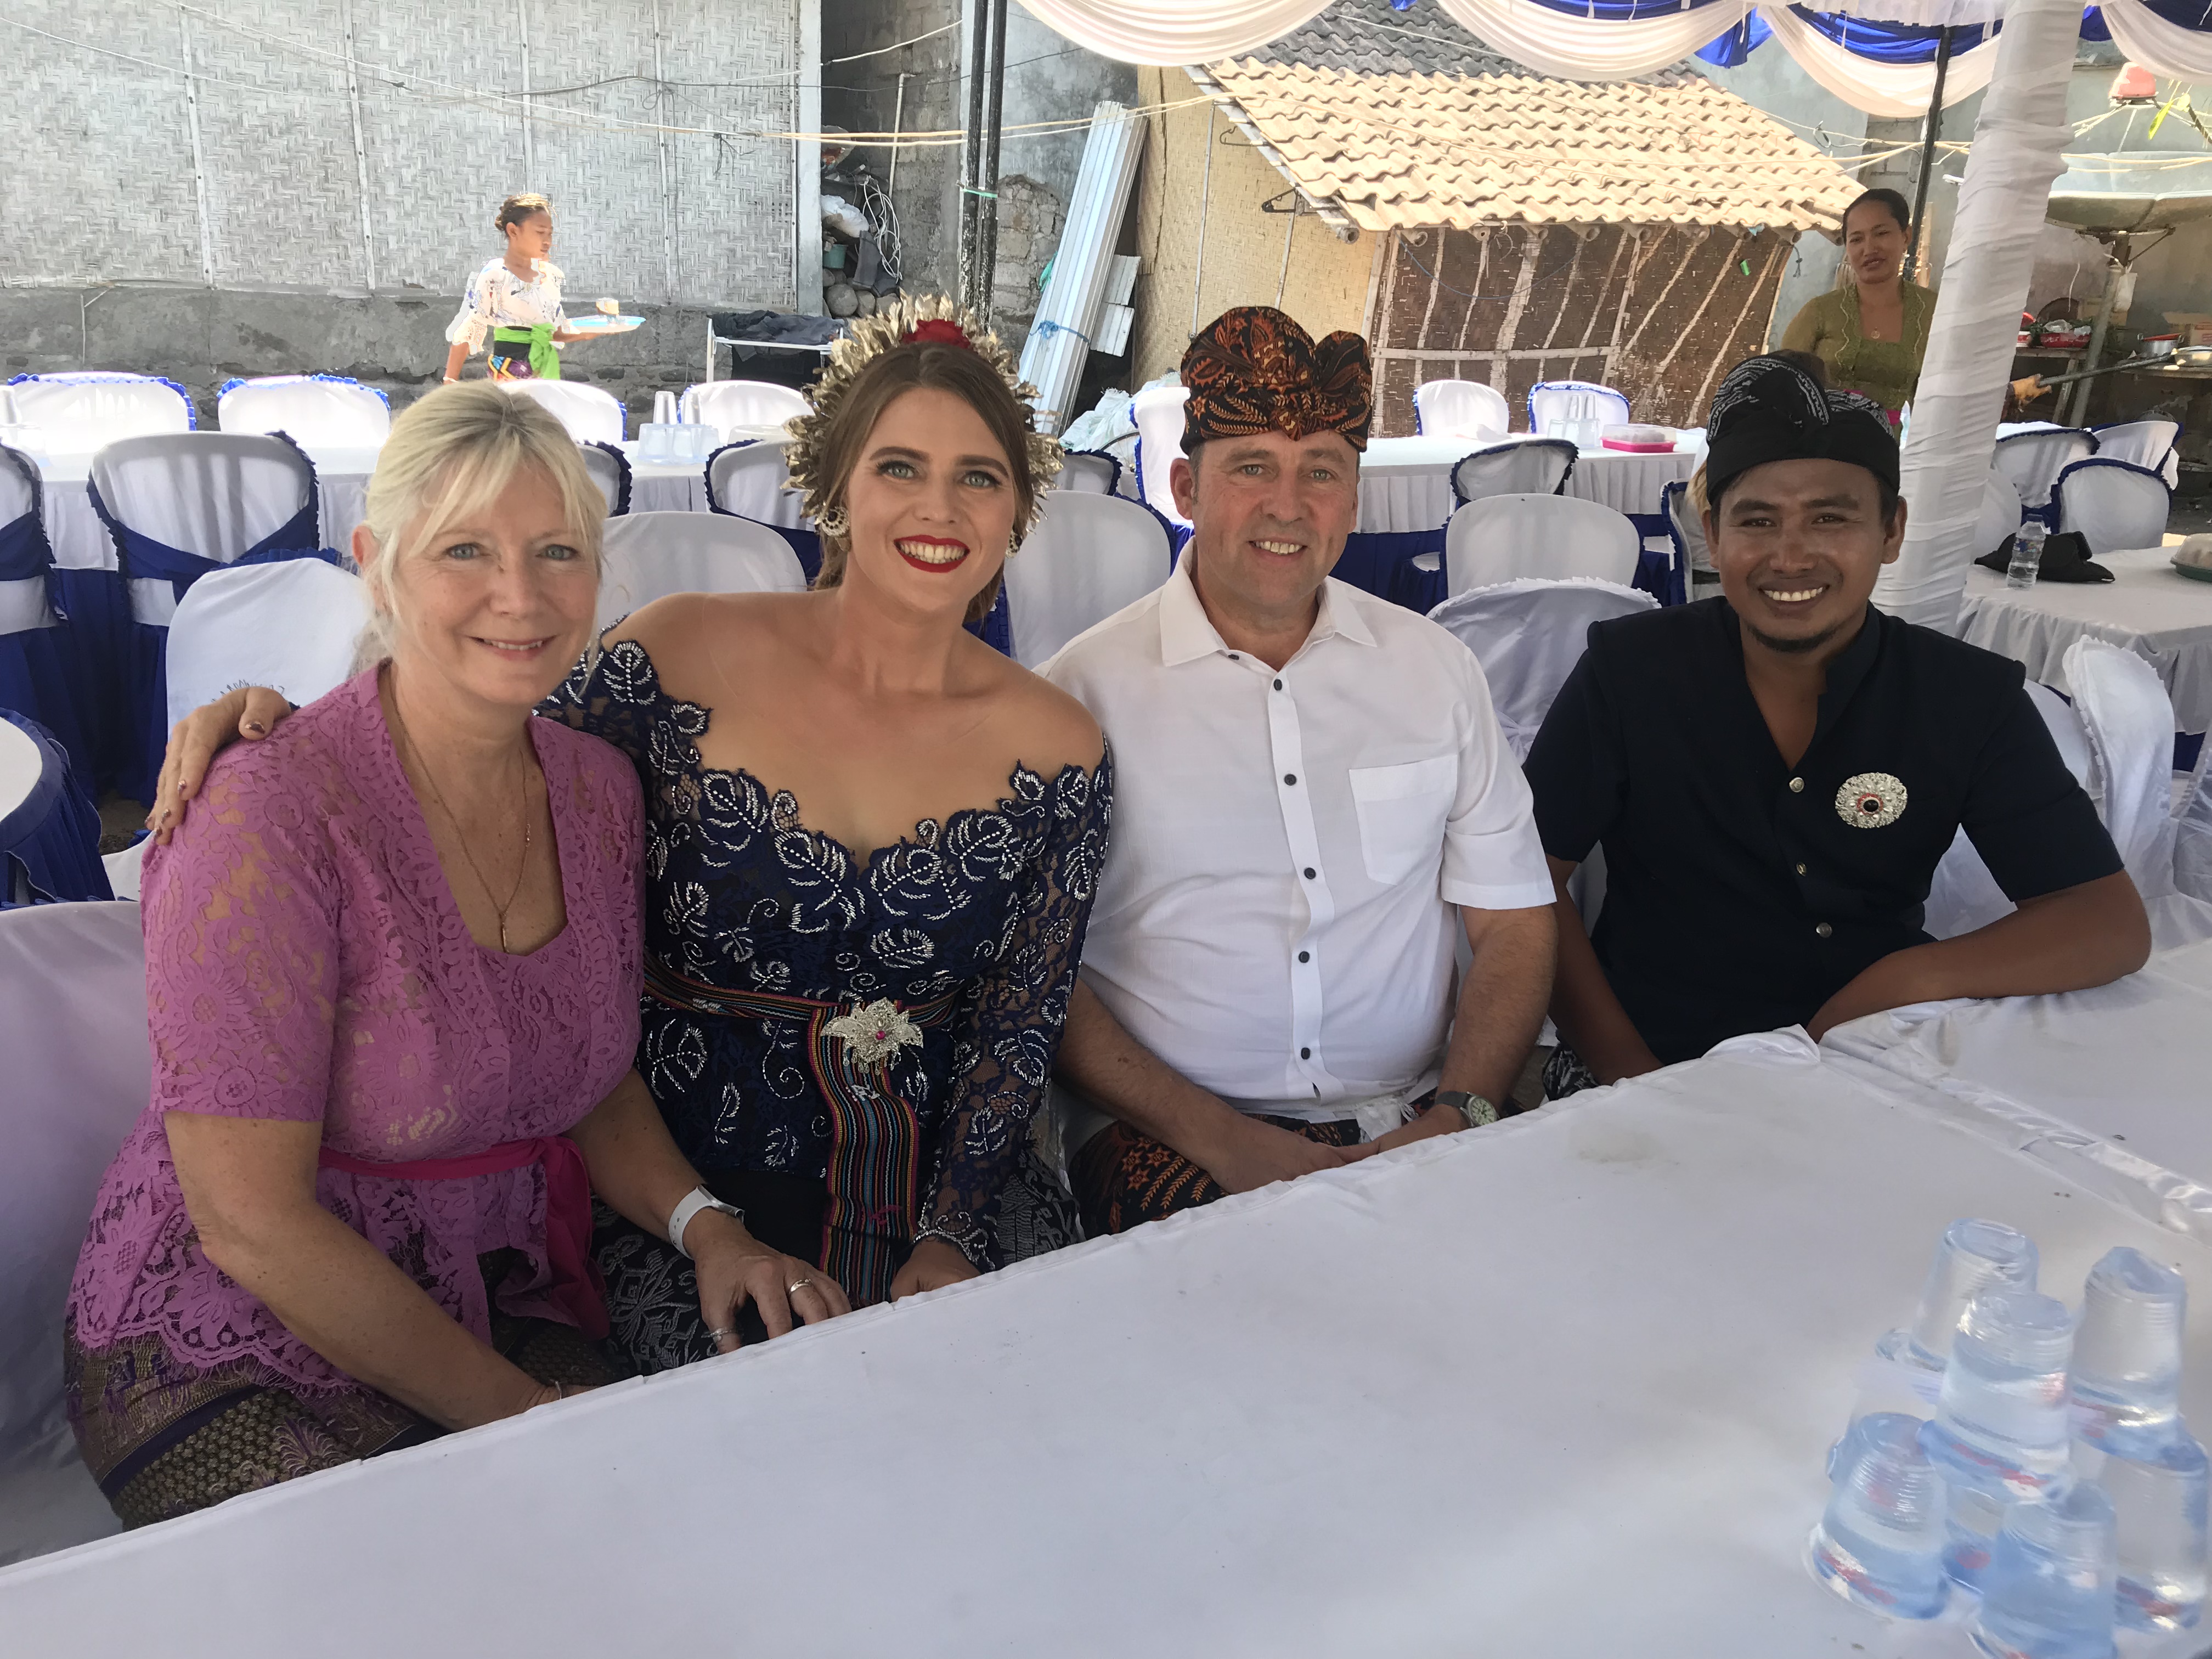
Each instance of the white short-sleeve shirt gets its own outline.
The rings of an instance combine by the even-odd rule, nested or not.
[[[470,277],[459,309],[445,333],[449,343],[465,343],[470,356],[482,350],[494,329],[499,327],[531,328],[543,324],[560,327],[566,322],[561,292],[565,274],[548,260],[532,260],[533,275],[528,279],[516,276],[501,257],[489,261]]]
[[[1358,1102],[1434,1082],[1453,1018],[1456,907],[1497,909],[1547,907],[1554,896],[1526,784],[1502,735],[1480,665],[1462,643],[1419,614],[1330,579],[1309,639],[1281,672],[1226,646],[1206,615],[1185,561],[1164,586],[1069,642],[1040,672],[1085,703],[1103,727],[1115,757],[1115,823],[1084,951],[1083,978],[1136,1039],[1176,1072],[1243,1110],[1324,1121],[1346,1117]]]

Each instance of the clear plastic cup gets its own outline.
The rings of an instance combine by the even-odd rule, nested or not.
[[[1983,1603],[1972,1634],[1978,1648],[1998,1659],[2110,1659],[2114,1653],[2116,1559],[2114,1506],[2102,1487],[2085,1480],[2054,1500],[2017,1503],[2008,1510],[1984,1584]]]
[[[2003,1285],[2034,1291],[2039,1270],[2038,1248],[2025,1234],[1998,1222],[1971,1218],[1952,1222],[1939,1241],[1911,1326],[1904,1358],[1925,1370],[1940,1372],[1949,1359],[1956,1332],[1970,1303],[1984,1290]]]
[[[1893,1617],[1915,1620],[1935,1618],[1944,1610],[1949,1592],[1943,1565],[1945,1491],[1942,1478],[1919,1443],[1920,1419],[1899,1413],[1878,1413],[1862,1419],[1846,1439],[1843,1459],[1826,1512],[1809,1540],[1809,1559],[1815,1576],[1832,1591],[1860,1606]]]
[[[2179,1273],[2129,1247],[2118,1247],[2099,1261],[2086,1281],[2084,1304],[2071,1362],[2070,1390],[2075,1434],[2106,1452],[2133,1458],[2154,1457],[2176,1431],[2186,1302],[2186,1284]]]
[[[2067,1370],[2075,1331],[2074,1317],[2063,1303],[2030,1291],[2010,1287],[1983,1292],[1971,1303],[1957,1334],[1944,1376],[1936,1418],[1923,1434],[1930,1454],[1952,1480],[2012,1500],[2054,1495],[2070,1482]]]
[[[637,459],[647,462],[666,462],[675,459],[675,435],[680,428],[676,424],[654,422],[641,425],[639,434]]]
[[[2117,1526],[2117,1620],[2122,1627],[2155,1632],[2196,1627],[2200,1620],[2207,1588],[2209,1462],[2203,1447],[2177,1424],[2156,1454],[2142,1459],[2100,1455],[2084,1447],[2076,1466],[2085,1478],[2094,1478],[2112,1500]]]

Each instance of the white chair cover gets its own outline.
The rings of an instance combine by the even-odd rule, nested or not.
[[[598,622],[601,629],[658,599],[678,592],[802,592],[807,586],[802,566],[787,542],[766,526],[726,514],[664,511],[630,514],[610,520],[606,527]]]
[[[1504,394],[1486,384],[1461,380],[1444,380],[1422,383],[1413,393],[1419,434],[1478,438],[1502,438],[1510,431],[1511,410]]]
[[[611,517],[628,512],[630,495],[630,470],[627,458],[618,447],[604,444],[581,443],[578,447],[586,471],[605,499],[607,514]]]
[[[167,719],[173,726],[195,708],[242,684],[273,687],[295,704],[305,706],[348,678],[358,640],[371,615],[365,585],[358,576],[319,560],[307,559],[234,568],[204,577],[177,604],[170,625],[167,659]]]
[[[1601,424],[1627,424],[1632,419],[1630,400],[1624,392],[1599,383],[1571,380],[1558,382],[1540,382],[1532,387],[1528,398],[1531,434],[1544,434],[1550,419],[1575,419],[1574,410],[1582,408]]]
[[[1451,480],[1455,497],[1460,505],[1486,495],[1561,493],[1572,473],[1577,455],[1575,445],[1563,441],[1538,439],[1502,443],[1479,449],[1462,458],[1452,469]]]
[[[1972,932],[2002,919],[2015,908],[1997,883],[1962,828],[1936,868],[1923,924],[1934,939],[1943,939]],[[2062,695],[2047,686],[2030,680],[2025,688],[2042,715],[2065,764],[2085,789],[2092,788],[2096,763],[2081,716]]]
[[[141,896],[143,856],[150,838],[142,838],[123,850],[103,856],[101,860],[107,875],[113,896],[117,899],[136,901]]]
[[[1428,616],[1466,644],[1481,665],[1500,724],[1516,762],[1524,761],[1551,705],[1585,649],[1589,628],[1595,623],[1658,607],[1655,596],[1639,590],[1596,579],[1550,580],[1524,577],[1459,593],[1439,604]]]
[[[0,1565],[115,1533],[120,1528],[79,1456],[63,1411],[60,1335],[69,1286],[103,1173],[150,1097],[139,909],[136,903],[48,904],[0,913],[0,1047],[8,1075],[0,1098],[0,1255],[9,1269],[0,1279]]]
[[[2147,901],[2174,890],[2174,837],[2172,770],[2174,720],[2170,700],[2154,669],[2129,651],[2089,636],[2069,646],[2062,665],[2097,764],[2102,817],[2131,878]]]
[[[785,446],[775,442],[744,441],[718,449],[709,459],[705,472],[709,510],[738,515],[760,523],[796,527],[805,523],[802,495],[790,489]]]
[[[2176,887],[2179,892],[2202,901],[2212,902],[2212,736],[2200,745],[2196,768],[2179,784],[2173,811],[2176,841],[2174,863]]]
[[[1181,386],[1149,386],[1138,393],[1131,404],[1131,415],[1138,430],[1139,497],[1177,526],[1189,524],[1176,509],[1169,478],[1173,460],[1182,458],[1183,408],[1189,393]]]
[[[253,434],[283,432],[305,447],[377,447],[388,437],[392,418],[388,402],[383,393],[349,378],[326,375],[288,375],[233,381],[220,393],[217,404],[218,425],[222,431]]]
[[[2074,531],[2082,534],[2093,555],[2161,546],[2171,507],[2172,492],[2158,471],[2100,455],[2067,465],[2052,487],[2051,497],[2061,532]]]
[[[2017,488],[2007,475],[1992,465],[1985,481],[1973,546],[1976,559],[1994,551],[2016,533],[2023,520],[2023,505]]]
[[[1688,483],[1676,480],[1667,484],[1664,495],[1669,522],[1682,553],[1686,573],[1714,571],[1702,520],[1691,501]]]
[[[1553,579],[1587,577],[1631,586],[1641,553],[1641,538],[1628,517],[1601,504],[1571,496],[1526,494],[1484,497],[1456,509],[1448,524],[1445,560],[1448,595],[1524,576]]]
[[[683,392],[678,405],[680,421],[714,425],[726,440],[737,428],[782,425],[786,421],[808,414],[811,407],[805,395],[793,388],[775,383],[736,380],[694,384]]]
[[[1993,465],[2014,483],[2027,509],[2041,509],[2048,504],[2054,483],[2066,467],[2094,453],[2099,441],[2087,428],[2048,428],[2012,434],[1996,439]]]
[[[229,563],[283,527],[316,501],[313,468],[298,449],[273,436],[219,433],[185,433],[170,435],[137,437],[110,444],[94,457],[88,475],[108,511],[133,531],[173,549],[219,563]],[[133,617],[141,623],[167,624],[177,604],[170,580],[137,576],[131,581]]]
[[[1058,490],[1107,495],[1117,495],[1122,471],[1121,463],[1112,454],[1101,451],[1070,451],[1063,454],[1061,468],[1055,480],[1054,488]]]
[[[576,441],[623,443],[626,432],[624,407],[621,402],[600,387],[577,381],[527,379],[497,383],[514,394],[530,397],[556,415]]]
[[[42,477],[36,462],[19,450],[0,445],[0,532],[26,519],[42,521]],[[50,605],[46,574],[43,572],[0,580],[0,636],[54,627],[58,623]],[[27,708],[17,711],[51,724],[40,708]],[[0,568],[10,562],[7,547],[0,544]]]
[[[32,377],[9,387],[17,420],[40,428],[46,453],[88,453],[119,439],[144,435],[188,433],[195,428],[196,415],[189,398],[176,384],[158,378],[107,370]]]
[[[1141,506],[1107,495],[1062,490],[1049,493],[1038,523],[1005,568],[1013,656],[1026,667],[1037,668],[1079,635],[1166,583],[1172,567],[1168,538],[1158,518]]]
[[[2178,483],[2179,466],[2175,447],[2181,428],[2179,422],[2160,416],[2094,428],[2097,442],[2096,457],[2122,460],[2160,473],[2170,489]]]

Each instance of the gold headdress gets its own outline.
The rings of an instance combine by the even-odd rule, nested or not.
[[[843,399],[865,367],[884,353],[918,340],[957,345],[973,352],[1000,376],[1018,400],[1028,404],[1037,397],[1036,388],[1019,380],[1015,356],[973,313],[945,295],[899,301],[873,317],[854,320],[847,337],[835,343],[830,364],[810,395],[811,412],[786,422],[792,437],[786,452],[791,488],[803,492],[805,514],[834,537],[843,515],[832,499],[836,482],[823,472],[823,441]],[[1026,535],[1060,465],[1061,447],[1056,439],[1031,430],[1026,438],[1027,459],[1035,491],[1031,521],[1016,526],[1017,538]]]

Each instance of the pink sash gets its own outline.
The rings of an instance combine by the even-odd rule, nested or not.
[[[365,1177],[418,1181],[467,1179],[536,1163],[544,1166],[546,1184],[547,1256],[554,1280],[546,1292],[585,1335],[596,1340],[605,1338],[610,1328],[602,1278],[590,1251],[592,1228],[589,1175],[580,1149],[565,1136],[556,1135],[503,1142],[475,1155],[405,1162],[377,1162],[355,1158],[325,1146],[319,1153],[319,1165]]]

